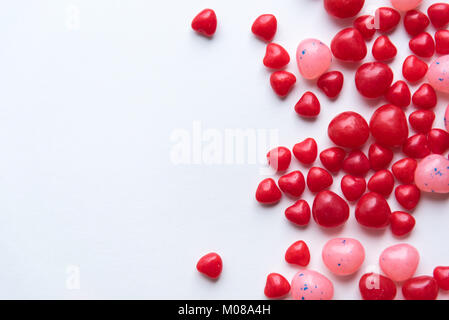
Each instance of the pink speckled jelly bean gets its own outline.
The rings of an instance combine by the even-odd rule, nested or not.
[[[315,39],[306,39],[301,42],[298,47],[296,55],[298,67],[301,74],[304,78],[309,79],[315,79],[319,77],[326,72],[329,68],[331,64],[332,60],[332,54],[328,46],[323,43],[319,40]]]
[[[392,6],[398,10],[401,11],[405,12],[416,8],[417,7],[421,4],[422,0],[391,0]]]
[[[420,257],[417,249],[412,246],[404,243],[391,246],[385,249],[382,253],[379,260],[380,266],[382,270],[388,277],[394,281],[401,282],[407,280],[413,276],[416,270],[419,263]]]
[[[349,238],[336,238],[328,241],[323,248],[322,253],[322,259],[327,268],[334,274],[343,276],[355,273],[361,266],[365,258],[365,250],[361,243],[357,240]]]
[[[445,112],[444,120],[444,124],[446,128],[447,131],[449,131],[449,105],[448,105]]]
[[[428,156],[419,162],[417,167],[415,171],[415,183],[419,189],[425,192],[445,193],[449,193],[449,160],[443,156],[437,154],[433,154]]]
[[[334,290],[332,282],[327,278],[323,275],[315,271],[303,269],[296,273],[292,280],[291,287],[291,292],[293,299],[298,300],[330,300],[333,298]]]
[[[435,90],[447,93],[449,93],[449,55],[444,55],[435,60],[430,66],[428,70],[427,75],[428,82],[432,85]]]

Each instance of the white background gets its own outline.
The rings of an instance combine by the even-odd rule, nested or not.
[[[277,206],[266,208],[257,204],[253,196],[258,182],[265,177],[260,164],[232,165],[174,164],[170,156],[174,143],[169,137],[180,130],[191,132],[193,121],[200,121],[204,130],[247,129],[279,129],[279,143],[289,147],[310,136],[318,141],[320,150],[331,146],[326,133],[328,122],[338,113],[351,109],[369,117],[382,100],[368,101],[359,96],[353,84],[354,66],[335,63],[331,67],[345,72],[345,84],[340,98],[331,102],[310,83],[299,79],[294,54],[299,41],[313,36],[329,44],[334,34],[350,22],[333,20],[324,11],[321,0],[298,0],[218,1],[70,0],[6,1],[1,7],[0,34],[0,298],[115,298],[184,298],[201,299],[262,298],[266,274],[278,271],[290,279],[298,268],[286,264],[283,258],[286,247],[301,238],[308,243],[312,256],[309,268],[322,272],[334,282],[336,299],[359,298],[358,280],[365,271],[376,265],[379,254],[388,246],[405,240],[417,247],[422,257],[417,274],[430,274],[436,265],[449,265],[448,229],[449,221],[449,201],[446,196],[424,196],[414,214],[418,225],[407,239],[394,239],[389,229],[379,232],[367,231],[356,224],[351,206],[351,218],[342,230],[322,230],[313,222],[305,229],[293,227],[285,218],[283,210],[293,202],[285,197]],[[269,85],[269,71],[263,67],[264,43],[254,38],[250,31],[253,20],[261,13],[274,13],[278,19],[278,32],[274,39],[290,52],[292,60],[287,69],[298,75],[298,83],[288,99],[276,98]],[[320,257],[323,244],[336,235],[358,238],[366,248],[367,258],[361,271],[348,278],[337,278],[326,270]],[[219,22],[217,33],[211,41],[197,35],[190,28],[191,19],[206,6],[216,10]],[[311,88],[321,100],[322,111],[317,121],[305,121],[296,116],[292,108],[303,92]],[[199,257],[210,251],[218,251],[224,259],[224,272],[218,281],[209,281],[196,272],[195,265]],[[409,53],[408,38],[402,25],[390,36],[400,52],[392,64],[396,80],[401,79],[400,66]],[[442,127],[442,115],[449,98],[440,96],[436,126]],[[70,290],[70,280],[74,270],[80,272],[80,290]],[[364,11],[369,13],[389,1],[367,0]],[[340,176],[336,176],[332,190],[339,192]],[[389,198],[393,209],[399,209],[393,196]],[[303,197],[311,203],[312,195],[307,191]],[[426,10],[431,1],[424,1],[422,8]],[[294,160],[291,169],[302,167]]]

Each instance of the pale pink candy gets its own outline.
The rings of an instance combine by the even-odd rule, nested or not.
[[[315,39],[306,39],[301,42],[298,46],[296,55],[298,67],[301,74],[305,79],[316,79],[328,70],[331,64],[332,60],[332,54],[328,46],[323,43],[319,40]]]
[[[444,55],[435,60],[430,66],[428,70],[427,75],[428,82],[432,85],[435,90],[447,93],[449,93],[449,55]]]
[[[383,272],[392,280],[397,282],[401,282],[410,279],[414,274],[417,268],[420,258],[419,254],[416,248],[408,244],[400,244],[394,245],[385,249],[382,253],[379,260],[380,266]]]
[[[441,155],[433,154],[426,157],[419,162],[415,172],[415,183],[419,189],[425,192],[445,193],[449,193],[449,160]]]
[[[449,105],[448,105],[445,112],[444,120],[444,124],[446,128],[447,131],[449,131]]]
[[[291,287],[291,291],[293,299],[298,300],[330,300],[333,298],[334,290],[332,282],[327,278],[323,275],[315,271],[303,269],[296,273],[292,280]]]
[[[391,0],[392,6],[398,10],[401,11],[408,11],[414,9],[420,5],[422,1],[423,0]]]
[[[364,261],[365,257],[365,250],[361,243],[357,240],[349,238],[335,238],[327,242],[323,248],[322,253],[322,258],[324,263],[331,272],[337,275],[346,276],[355,273],[360,268]]]

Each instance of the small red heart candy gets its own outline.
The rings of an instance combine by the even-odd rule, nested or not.
[[[332,147],[322,151],[320,154],[320,160],[324,167],[328,170],[332,172],[337,172],[342,168],[344,159],[345,159],[346,155],[346,151],[341,148],[337,147]]]
[[[420,108],[427,109],[433,108],[436,106],[437,102],[437,96],[435,91],[431,85],[426,83],[422,85],[418,88],[418,89],[413,95],[412,100],[414,105]]]
[[[383,169],[378,171],[369,179],[368,184],[368,189],[373,192],[379,193],[381,195],[385,197],[389,196],[393,190],[394,186],[394,177],[392,173],[388,170]]]
[[[361,10],[364,4],[365,0],[324,0],[324,6],[327,13],[335,17],[343,19],[353,17]]]
[[[438,289],[439,291],[438,285],[436,281],[433,277],[427,276],[418,276],[420,277],[415,277],[408,280],[404,283],[402,287],[402,291],[403,295],[406,300],[436,300],[438,293]]]
[[[443,290],[449,290],[449,267],[441,266],[439,266],[435,268],[433,272],[433,275],[438,284],[439,288]]]
[[[435,45],[434,41],[432,37],[429,33],[425,32],[423,32],[412,38],[409,42],[409,46],[412,52],[421,57],[431,57],[434,55],[435,51]]]
[[[197,263],[196,267],[199,272],[205,275],[210,278],[215,279],[219,277],[222,271],[223,264],[221,258],[217,253],[213,252],[207,254],[200,258],[200,259]]]
[[[260,182],[256,191],[256,200],[261,203],[264,204],[273,204],[277,203],[281,199],[282,195],[281,191],[280,191],[275,182],[272,178],[267,178]]]
[[[336,145],[347,148],[352,148],[352,149],[361,147],[365,144],[369,137],[370,131],[367,123],[365,119],[359,114],[354,112],[349,111],[341,113],[334,118],[329,124],[328,129],[328,136]]]
[[[402,183],[407,184],[412,184],[414,181],[415,171],[417,167],[417,162],[415,159],[409,158],[405,158],[395,162],[392,166],[392,171],[397,180],[398,180]]]
[[[409,55],[404,61],[402,71],[404,78],[410,82],[416,82],[422,79],[426,74],[428,69],[428,64],[423,61],[417,57],[413,55]]]
[[[310,164],[314,162],[317,156],[317,145],[316,141],[312,138],[308,138],[303,141],[299,143],[295,144],[295,145],[292,150],[294,155],[297,160],[304,164]]]
[[[287,96],[291,89],[294,85],[296,82],[296,78],[292,73],[285,71],[277,71],[273,73],[272,73],[270,77],[270,83],[272,88],[278,96],[283,97]]]
[[[299,200],[285,210],[285,215],[288,220],[293,223],[300,226],[304,226],[308,225],[311,216],[311,212],[310,208],[308,204],[305,200]]]
[[[333,179],[331,175],[324,169],[317,167],[312,167],[309,171],[307,177],[307,185],[310,191],[315,193],[323,190],[331,186],[333,182]]]
[[[333,39],[331,43],[331,50],[334,56],[338,59],[345,61],[357,62],[362,60],[366,57],[367,49],[365,41],[361,33],[357,29],[353,28],[346,28],[337,33]]]
[[[393,152],[389,149],[382,146],[376,143],[374,143],[370,146],[368,154],[371,168],[376,171],[386,168],[389,165],[393,158]]]
[[[367,273],[362,276],[359,282],[359,289],[361,293],[363,300],[393,300],[397,293],[397,289],[395,283],[390,279],[382,275],[374,273]]]
[[[414,217],[412,216],[408,213],[400,211],[395,211],[397,212],[393,212],[390,218],[391,229],[393,234],[396,236],[400,237],[406,235],[412,231],[416,223]]]
[[[304,117],[316,117],[320,112],[320,103],[317,97],[312,92],[308,91],[300,98],[300,99],[295,106],[295,109],[296,113]]]
[[[435,154],[442,154],[448,150],[449,148],[449,134],[447,131],[440,129],[436,128],[429,130],[427,138],[429,138],[428,139],[431,152]]]
[[[266,284],[264,289],[264,293],[267,298],[280,298],[285,296],[289,293],[290,289],[290,285],[287,279],[281,275],[277,273],[270,273],[267,277]]]
[[[263,60],[263,64],[267,67],[273,69],[280,69],[286,66],[290,61],[290,57],[287,51],[281,46],[275,43],[269,43],[266,48],[266,51],[265,56]]]
[[[357,177],[350,175],[346,175],[342,178],[341,183],[341,189],[343,194],[348,201],[355,201],[357,200],[362,196],[366,189],[366,183],[365,179],[361,177]]]
[[[374,16],[368,15],[363,15],[354,20],[353,27],[357,29],[362,35],[365,40],[367,41],[371,40],[374,35],[376,31],[375,24]]]
[[[355,216],[358,223],[366,227],[373,228],[384,228],[389,224],[390,220],[391,210],[387,202],[384,197],[379,194],[374,192],[370,192],[361,197],[356,206],[355,212]]]
[[[324,74],[320,76],[317,82],[317,86],[330,98],[334,98],[338,96],[341,91],[342,87],[343,87],[344,77],[342,73],[338,71],[332,71]]]
[[[403,153],[409,157],[417,159],[420,159],[425,157],[430,154],[430,149],[427,137],[425,134],[415,134],[407,139],[402,148]]]
[[[440,30],[435,33],[435,37],[436,51],[438,54],[442,54],[444,55],[449,54],[449,30]]]
[[[363,152],[359,150],[355,151],[351,151],[347,157],[343,162],[343,169],[346,173],[357,176],[364,176],[370,169],[370,164],[369,160]]]
[[[305,242],[300,240],[292,244],[287,250],[285,254],[285,259],[287,263],[294,264],[305,267],[309,264],[310,260],[310,254],[309,249]]]
[[[435,119],[435,114],[433,111],[429,110],[419,110],[415,111],[409,115],[409,122],[411,126],[416,132],[421,133],[427,133],[431,130],[433,123]]]
[[[303,175],[299,170],[298,172],[297,170],[280,177],[278,181],[279,187],[283,192],[293,197],[300,197],[303,193],[305,189],[305,180]]]
[[[267,41],[267,42],[271,41],[274,37],[276,33],[277,29],[277,20],[275,16],[271,14],[263,14],[258,17],[254,22],[251,29],[252,33],[261,39]]]
[[[349,216],[349,207],[346,201],[335,193],[331,191],[326,190],[320,192],[316,195],[313,203],[312,210],[313,217],[317,224],[323,227],[330,228],[339,226],[343,224],[348,220]]]
[[[377,98],[382,96],[386,94],[392,83],[393,79],[393,73],[390,67],[384,63],[378,62],[370,62],[362,65],[357,69],[355,77],[356,88],[362,96],[369,98]]]
[[[391,41],[387,36],[382,35],[377,38],[374,43],[372,49],[372,54],[375,59],[381,61],[385,61],[393,59],[397,54],[397,49]]]
[[[199,13],[193,20],[191,24],[192,29],[199,33],[208,37],[210,37],[215,33],[217,26],[217,18],[215,12],[211,9],[205,9]]]
[[[379,28],[378,29],[382,32],[389,32],[396,28],[400,21],[401,17],[399,13],[399,12],[392,8],[388,7],[382,7],[378,9],[377,8],[375,15],[378,20],[379,24]]]
[[[403,110],[395,105],[388,104],[380,107],[374,112],[370,120],[370,127],[371,133],[377,143],[387,147],[394,147],[402,145],[406,140],[408,136],[408,125],[406,116]]]
[[[429,7],[427,12],[430,19],[433,25],[437,28],[444,28],[449,22],[449,4],[447,3],[437,3],[435,4],[434,4]]]
[[[425,31],[429,25],[430,21],[428,17],[422,12],[418,10],[411,10],[407,12],[406,13],[404,17],[404,26],[406,30],[406,32],[412,36],[415,36]]]
[[[395,188],[395,195],[396,199],[401,206],[405,209],[407,210],[411,210],[415,209],[418,204],[420,200],[420,196],[421,194],[419,189],[414,185],[408,184],[410,185],[401,185]]]
[[[386,100],[387,98],[388,102],[399,107],[403,108],[409,106],[411,102],[411,94],[410,90],[408,86],[404,81],[400,80],[400,81],[395,82],[389,89],[386,95]]]
[[[291,153],[289,149],[281,146],[273,149],[267,153],[267,157],[268,163],[273,169],[279,172],[287,170],[290,164],[291,160]]]

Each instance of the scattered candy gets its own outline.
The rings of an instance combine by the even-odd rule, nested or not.
[[[417,187],[422,191],[426,192],[445,193],[449,193],[449,160],[441,155],[433,154],[428,156],[419,162],[415,172],[415,182]]]
[[[343,165],[343,169],[346,173],[357,176],[364,176],[370,169],[370,163],[368,159],[362,151],[358,150],[357,151],[353,151],[349,153],[346,159],[344,160]]]
[[[291,160],[291,153],[289,149],[285,147],[277,147],[267,153],[267,157],[268,163],[274,170],[278,171],[278,172],[287,170],[290,164]]]
[[[287,263],[293,264],[305,267],[309,264],[310,260],[310,254],[309,249],[307,245],[304,241],[300,240],[292,244],[287,250],[285,254],[285,259]]]
[[[419,263],[420,258],[417,249],[410,245],[405,243],[393,245],[387,248],[383,251],[379,259],[379,263],[382,270],[390,279],[397,282],[401,282],[410,279],[414,274],[416,270]]]
[[[337,147],[334,147],[323,150],[320,154],[320,160],[323,165],[328,171],[333,172],[337,172],[342,168],[343,164],[343,162],[346,156],[346,152],[341,148]]]
[[[408,126],[405,114],[400,108],[390,104],[379,107],[372,116],[370,122],[370,127],[371,133],[375,140],[380,144],[387,147],[392,147],[401,146],[406,140],[408,136]]]
[[[376,171],[386,168],[391,162],[393,158],[393,152],[389,149],[382,146],[376,143],[374,143],[370,146],[368,154],[371,168],[372,169]]]
[[[294,155],[297,160],[304,164],[312,164],[315,160],[317,156],[318,151],[317,144],[315,140],[311,138],[308,138],[303,141],[295,145],[292,150]]]
[[[285,71],[277,71],[273,73],[272,73],[270,77],[270,83],[272,88],[278,96],[283,97],[287,96],[290,91],[296,82],[296,78],[292,73]]]
[[[368,184],[368,186],[367,184],[369,190],[373,192],[375,192],[385,197],[387,197],[392,193],[394,186],[394,178],[392,173],[388,170],[383,169],[378,171],[369,179]]]
[[[378,18],[379,22],[379,30],[382,32],[389,32],[395,29],[399,23],[401,18],[399,12],[392,8],[386,7],[382,7],[378,9],[377,8],[375,15]]]
[[[280,177],[278,181],[279,187],[283,192],[293,197],[300,197],[303,193],[305,189],[305,180],[303,174],[299,171],[294,171],[292,172],[287,174]]]
[[[392,165],[392,171],[396,179],[405,184],[412,184],[414,181],[415,171],[417,167],[417,162],[415,159],[409,158],[405,158],[400,160],[399,160]]]
[[[281,298],[287,295],[290,291],[290,285],[287,279],[281,275],[277,273],[270,273],[267,277],[264,293],[267,298]]]
[[[391,86],[387,92],[386,97],[389,103],[403,108],[409,106],[411,102],[411,94],[410,90],[408,86],[404,81],[401,80],[396,82]]]
[[[321,106],[320,108],[320,103],[317,97],[312,92],[308,91],[300,98],[300,99],[295,106],[295,110],[298,115],[305,117],[316,117],[320,112]]]
[[[266,48],[266,52],[263,60],[263,64],[267,67],[273,69],[280,69],[286,66],[290,61],[290,57],[287,51],[281,46],[275,43],[269,43]]]
[[[395,298],[397,291],[395,283],[390,279],[382,275],[374,273],[367,273],[362,276],[359,282],[359,288],[361,295],[364,300],[392,300]]]
[[[414,185],[401,185],[395,188],[395,195],[396,199],[401,206],[405,209],[407,210],[411,210],[415,209],[415,208],[419,202],[420,198],[420,190]]]
[[[201,273],[212,279],[215,279],[219,277],[222,271],[223,264],[222,261],[221,257],[216,253],[212,252],[205,255],[199,260],[196,266],[197,270]]]
[[[306,79],[316,79],[326,72],[329,68],[332,61],[332,54],[329,48],[325,44],[320,41],[316,39],[306,39],[301,42],[298,47],[296,55],[298,67],[300,74]]]
[[[436,52],[439,54],[449,54],[449,30],[438,30],[435,34],[435,40]]]
[[[449,93],[449,73],[446,71],[449,70],[449,55],[444,55],[435,60],[430,66],[427,73],[427,77],[428,81],[433,88],[438,91]]]
[[[331,50],[333,54],[336,58],[344,61],[357,62],[362,60],[366,57],[367,53],[367,49],[365,41],[361,33],[357,29],[353,28],[346,28],[337,33],[333,39],[331,43]]]
[[[420,5],[422,1],[423,0],[391,0],[391,2],[394,8],[395,8],[398,10],[406,12],[407,11],[414,9]]]
[[[304,269],[297,272],[293,278],[291,287],[292,297],[295,300],[330,300],[333,298],[334,290],[332,282],[327,278],[323,275],[315,271]]]
[[[349,207],[346,201],[332,191],[325,190],[318,193],[315,197],[312,208],[312,212],[314,220],[322,227],[330,228],[339,226],[344,224],[348,220],[349,216]]]
[[[415,111],[409,115],[409,122],[411,126],[416,132],[421,133],[427,133],[431,130],[433,123],[435,119],[435,114],[433,111],[429,110],[419,110]]]
[[[299,226],[304,226],[308,225],[311,216],[311,212],[310,208],[308,204],[305,200],[298,200],[295,204],[289,207],[285,210],[285,215],[288,220],[293,223]]]
[[[417,10],[410,10],[405,14],[404,19],[404,26],[408,34],[412,35],[410,36],[415,36],[425,31],[429,25],[430,21],[428,17],[422,12]]]
[[[365,259],[365,251],[363,246],[358,240],[349,238],[336,238],[328,241],[323,248],[322,253],[322,259],[327,268],[333,273],[340,276],[345,276],[350,275],[359,270]]]
[[[445,290],[449,290],[449,267],[448,267],[439,266],[434,269],[433,274],[434,279],[436,280],[438,285],[440,289]]]
[[[324,169],[317,167],[312,167],[309,171],[307,177],[307,185],[310,191],[315,193],[318,192],[322,191],[332,185],[333,181],[333,179],[331,175]]]
[[[275,182],[272,178],[267,178],[260,182],[256,191],[256,200],[261,203],[264,204],[273,204],[277,203],[281,199],[282,195],[281,191],[280,191]]]
[[[399,237],[404,236],[410,233],[414,227],[416,222],[415,221],[414,217],[412,216],[408,213],[400,211],[395,211],[397,212],[393,212],[390,218],[390,223],[392,232],[394,235]]]
[[[343,86],[344,78],[343,74],[341,72],[337,71],[332,71],[324,74],[320,76],[317,82],[317,86],[330,98],[334,98],[338,96]]]
[[[364,195],[357,203],[355,211],[355,215],[357,222],[363,226],[371,228],[382,228],[386,227],[389,223],[390,216],[391,214],[391,210],[387,202],[379,193],[371,192]]]
[[[429,7],[427,12],[430,19],[433,25],[437,28],[443,28],[447,25],[449,24],[449,4],[447,3],[438,3],[434,4]]]
[[[193,20],[191,24],[192,29],[199,33],[208,37],[210,37],[215,33],[217,26],[217,18],[215,12],[211,9],[205,9],[199,13]]]
[[[449,148],[449,134],[448,132],[441,129],[436,128],[429,130],[428,137],[428,141],[431,152],[435,154],[442,154],[448,150]]]
[[[343,112],[335,117],[330,123],[328,127],[328,133],[329,137],[336,145],[347,148],[358,148],[364,145],[369,137],[369,129],[368,125],[366,121],[362,116],[357,113],[353,112]]]
[[[342,178],[341,183],[341,189],[343,194],[348,201],[355,201],[359,199],[364,193],[366,189],[366,183],[365,178],[348,175],[346,175]]]
[[[381,61],[385,61],[393,59],[397,54],[397,49],[388,37],[384,35],[382,35],[377,38],[374,43],[372,49],[372,54],[375,59]]]
[[[438,289],[439,291],[438,285],[436,281],[433,277],[427,276],[420,276],[408,280],[404,283],[402,287],[402,291],[403,295],[406,300],[436,300],[438,293]]]
[[[338,18],[348,18],[353,17],[358,14],[363,7],[365,0],[324,0],[324,6],[326,11],[331,15]]]
[[[374,35],[376,32],[375,23],[375,19],[373,16],[369,15],[364,15],[359,17],[354,21],[353,26],[355,28],[362,34],[363,38],[367,41],[371,40]]]
[[[414,135],[409,137],[404,144],[402,150],[406,156],[413,158],[418,159],[419,159],[423,158],[430,154],[430,148],[427,137],[425,134],[416,134]]]
[[[393,73],[389,66],[383,63],[379,62],[370,62],[364,64],[360,66],[356,72],[355,79],[356,86],[360,94],[368,98],[377,98],[382,96],[386,94],[392,83],[393,79]]]
[[[277,21],[275,16],[271,14],[264,14],[260,16],[254,21],[254,22],[251,29],[253,33],[254,34],[261,39],[268,42],[272,40],[274,37],[276,33],[277,29]]]
[[[426,74],[428,70],[428,67],[426,63],[417,57],[413,55],[409,55],[404,61],[402,71],[404,78],[410,82],[416,82],[422,79]]]

